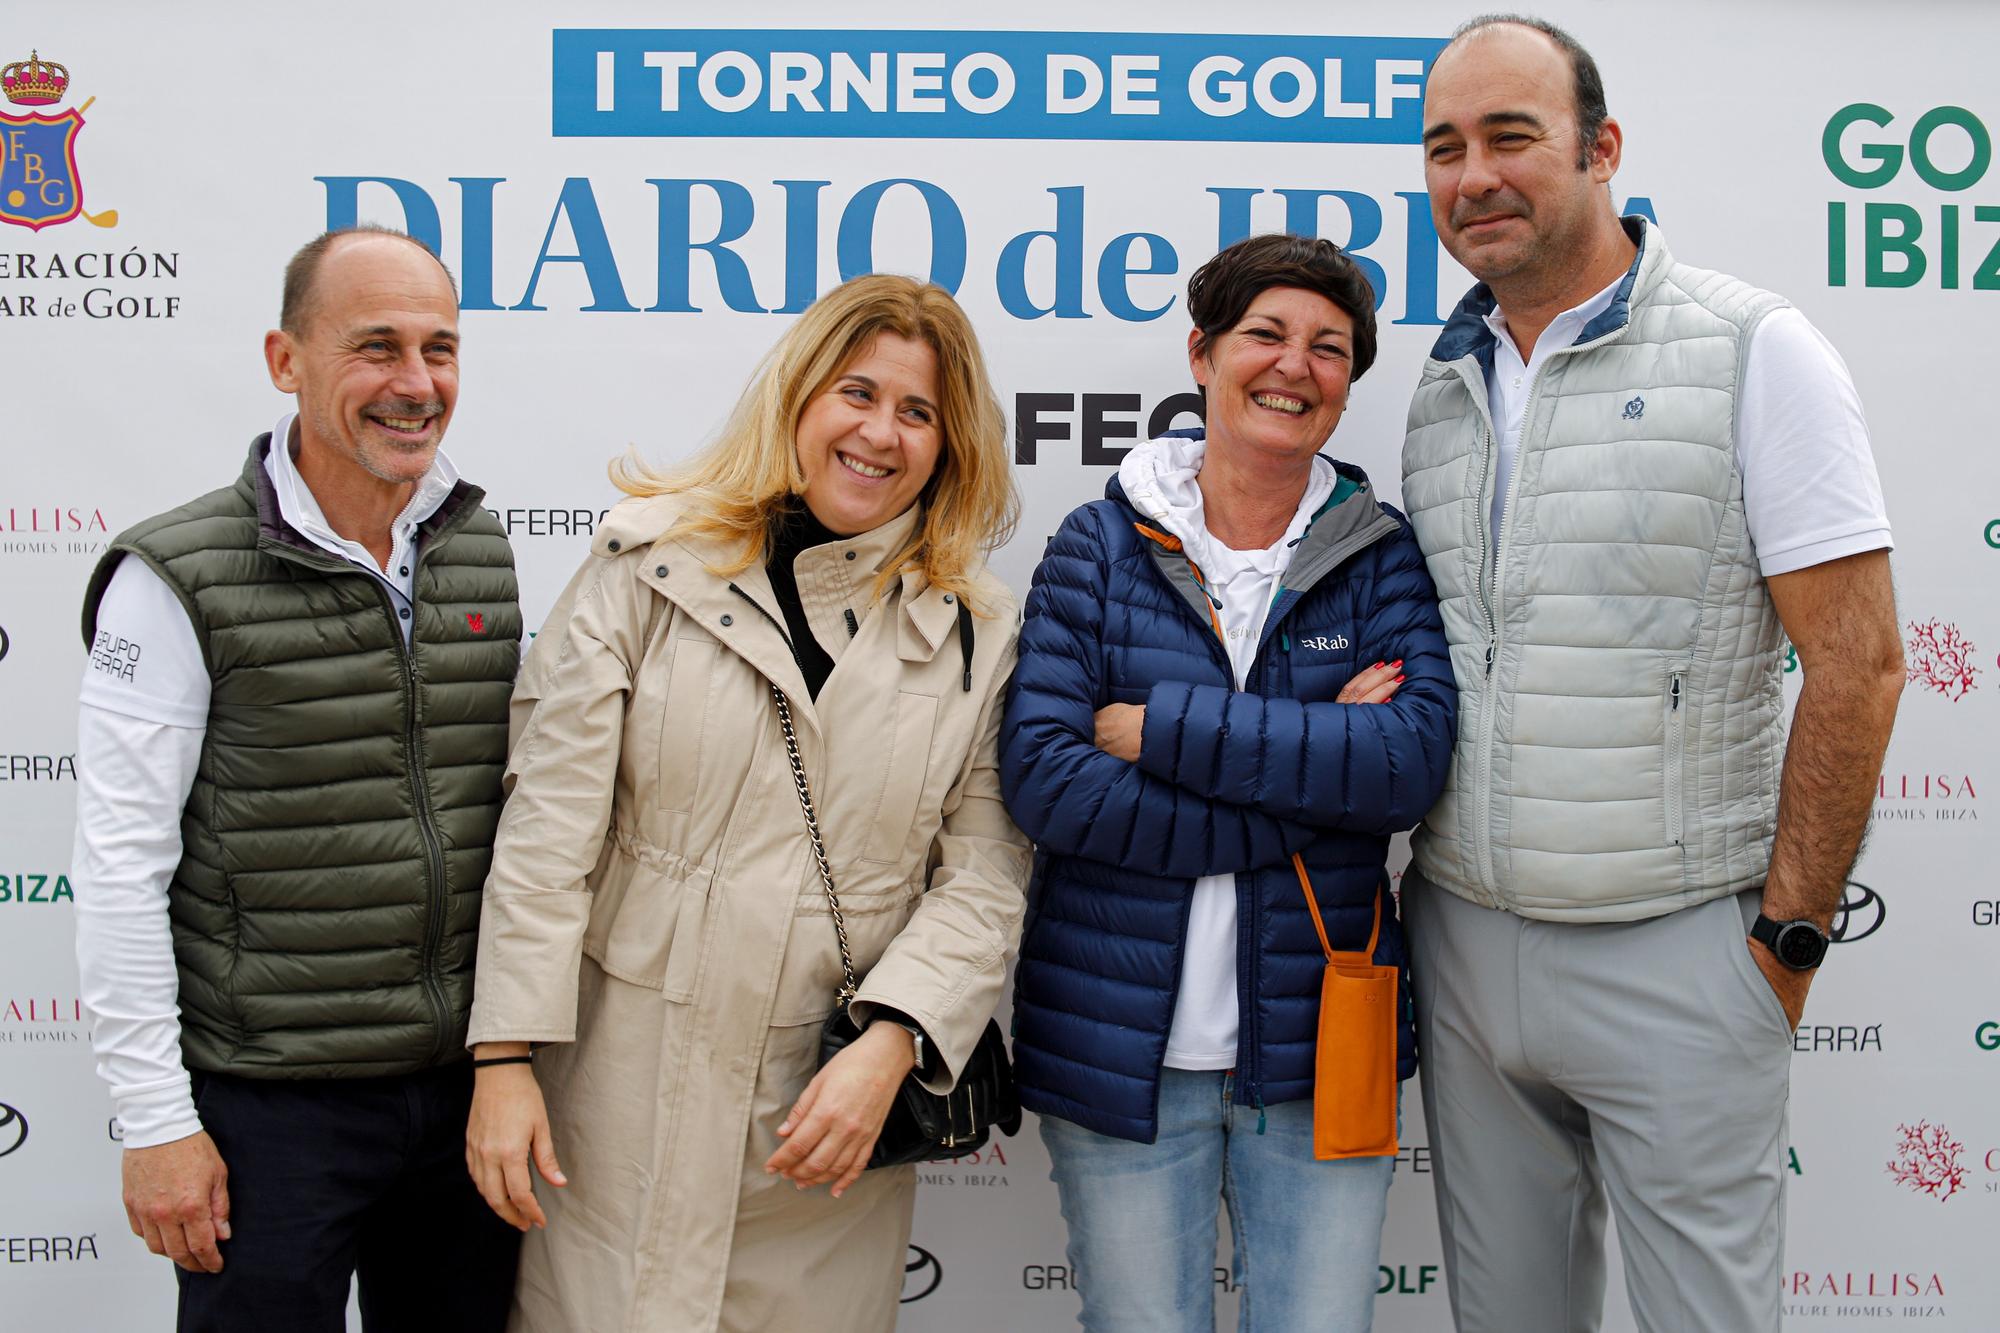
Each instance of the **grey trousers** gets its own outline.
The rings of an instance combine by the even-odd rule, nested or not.
[[[1784,1169],[1791,1035],[1783,1010],[1744,942],[1761,894],[1755,890],[1635,924],[1586,925],[1539,922],[1469,903],[1424,881],[1413,868],[1404,878],[1402,908],[1411,945],[1423,1088],[1449,1297],[1459,1333],[1591,1333],[1600,1327],[1606,1285],[1605,1200],[1614,1211],[1634,1316],[1642,1333],[1758,1333],[1779,1328]]]

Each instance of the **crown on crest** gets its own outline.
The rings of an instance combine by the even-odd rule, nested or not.
[[[65,65],[40,61],[38,51],[31,51],[30,60],[13,62],[0,67],[0,85],[9,101],[21,105],[38,106],[51,104],[61,100],[69,81],[69,71]]]

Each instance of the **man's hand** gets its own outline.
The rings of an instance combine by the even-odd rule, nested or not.
[[[894,1023],[878,1020],[816,1073],[776,1132],[787,1141],[765,1162],[766,1173],[786,1176],[802,1189],[831,1181],[833,1197],[838,1198],[864,1171],[901,1082],[915,1067],[913,1035]]]
[[[498,1216],[524,1233],[531,1226],[546,1228],[547,1218],[535,1197],[530,1164],[551,1186],[562,1187],[568,1182],[556,1158],[545,1102],[530,1064],[509,1064],[478,1069],[466,1134],[466,1158],[469,1174],[484,1199]],[[474,1050],[477,1055],[527,1054],[527,1042],[483,1044]]]
[[[208,1133],[201,1131],[187,1137],[154,1147],[125,1149],[122,1163],[123,1199],[132,1233],[143,1238],[151,1252],[168,1257],[188,1272],[218,1273],[225,1265],[217,1244],[230,1238],[227,1169]]]
[[[1806,998],[1817,970],[1795,970],[1780,962],[1769,948],[1758,940],[1746,938],[1746,943],[1757,965],[1778,997],[1791,1029],[1796,1031],[1801,1021]]]

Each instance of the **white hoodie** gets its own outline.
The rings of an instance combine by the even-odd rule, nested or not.
[[[1316,456],[1305,493],[1283,536],[1268,549],[1243,551],[1227,548],[1208,531],[1197,477],[1205,455],[1205,439],[1164,436],[1135,446],[1120,465],[1119,479],[1128,500],[1151,522],[1178,539],[1199,570],[1217,607],[1236,688],[1241,689],[1256,656],[1265,622],[1294,549],[1315,514],[1333,494],[1339,477],[1328,459]],[[1236,981],[1236,882],[1233,874],[1200,877],[1194,886],[1178,999],[1169,1034],[1164,1064],[1179,1069],[1222,1070],[1236,1065],[1239,1021]]]

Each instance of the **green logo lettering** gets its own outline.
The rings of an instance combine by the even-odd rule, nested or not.
[[[1936,189],[1947,191],[1959,191],[1969,188],[1983,177],[1992,159],[1992,141],[1983,124],[1972,112],[1958,106],[1940,106],[1928,112],[1918,120],[1912,130],[1910,144],[1911,165],[1921,179]],[[1931,137],[1936,130],[1948,125],[1962,129],[1971,141],[1971,157],[1966,166],[1955,172],[1944,172],[1933,163],[1929,151]]]
[[[1861,189],[1877,188],[1894,179],[1902,166],[1903,148],[1895,143],[1865,143],[1859,146],[1859,157],[1876,165],[1869,167],[1857,166],[1842,155],[1841,140],[1847,128],[1861,122],[1887,128],[1895,118],[1886,108],[1871,103],[1854,103],[1840,109],[1829,120],[1822,135],[1822,153],[1829,171],[1844,184]]]

